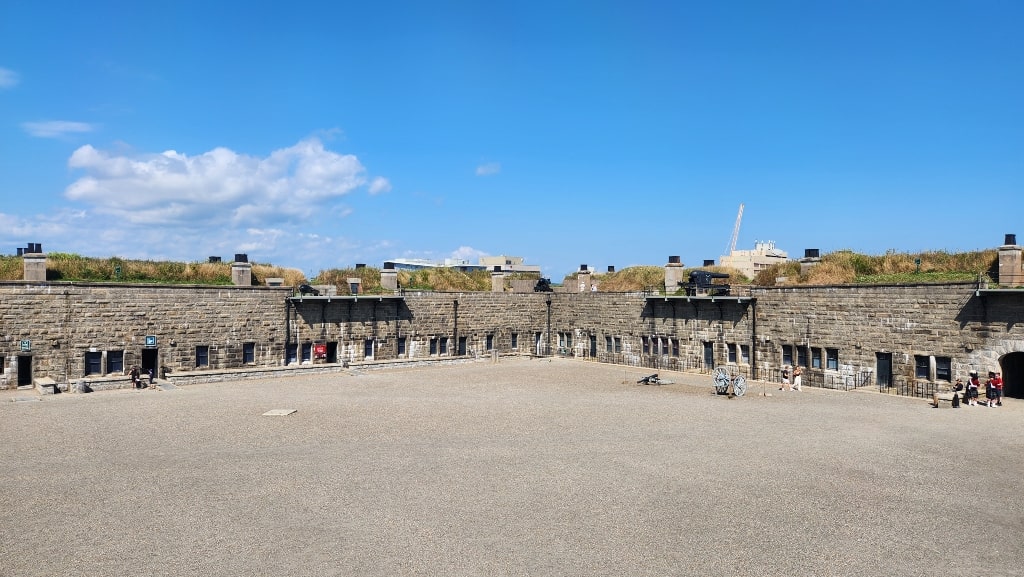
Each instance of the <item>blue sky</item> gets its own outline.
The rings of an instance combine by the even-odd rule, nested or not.
[[[396,259],[520,255],[557,281],[586,262],[592,269],[665,264],[671,254],[693,267],[726,251],[740,203],[746,204],[737,249],[768,239],[796,258],[807,248],[863,252],[984,249],[1002,245],[1005,233],[1024,234],[1024,2],[989,1],[460,2],[61,2],[8,0],[0,6],[0,251],[9,254],[33,241],[47,250],[95,256],[196,261],[243,252],[253,261],[295,267],[307,272]]]

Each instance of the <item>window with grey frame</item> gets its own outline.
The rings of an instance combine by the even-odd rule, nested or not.
[[[826,368],[829,370],[838,370],[838,349],[832,348],[826,348]]]

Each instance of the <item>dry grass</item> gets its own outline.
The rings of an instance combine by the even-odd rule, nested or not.
[[[86,257],[69,253],[49,253],[46,258],[47,280],[56,281],[173,284],[232,285],[231,263],[223,262],[218,263],[200,262],[192,263],[165,261],[131,260],[117,257],[105,258]],[[285,278],[285,284],[296,285],[306,281],[300,270],[261,264],[252,264],[253,285],[262,285],[268,277]],[[23,276],[23,259],[19,257],[0,257],[0,280],[21,280]]]
[[[975,280],[980,276],[997,277],[998,251],[991,250],[961,253],[950,253],[943,251],[932,251],[913,254],[890,251],[882,255],[870,256],[844,250],[824,255],[816,266],[810,268],[805,275],[800,275],[800,264],[796,261],[791,261],[774,266],[758,274],[753,283],[762,286],[775,286],[777,277],[785,277],[789,283],[818,285],[839,284],[909,284],[923,282],[950,282]]]

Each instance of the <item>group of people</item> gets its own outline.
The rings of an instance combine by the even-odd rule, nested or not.
[[[133,365],[130,370],[130,376],[133,388],[146,388],[143,384],[141,371],[139,366]],[[149,386],[153,386],[154,382],[154,376],[153,369],[151,368],[147,370],[149,382]]]
[[[954,387],[954,397],[959,391],[963,391],[963,402],[969,406],[978,406],[981,384],[977,371],[971,371],[966,385],[958,378]],[[986,405],[989,407],[995,407],[1002,406],[1003,388],[1003,381],[1001,377],[1001,373],[990,371],[985,385],[986,393]]]
[[[789,391],[802,391],[802,368],[800,365],[791,368],[790,365],[785,365],[782,370],[781,374],[782,386],[778,390]]]

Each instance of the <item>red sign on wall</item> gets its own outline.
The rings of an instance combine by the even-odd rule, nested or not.
[[[326,344],[314,344],[314,354],[316,358],[326,358]]]

